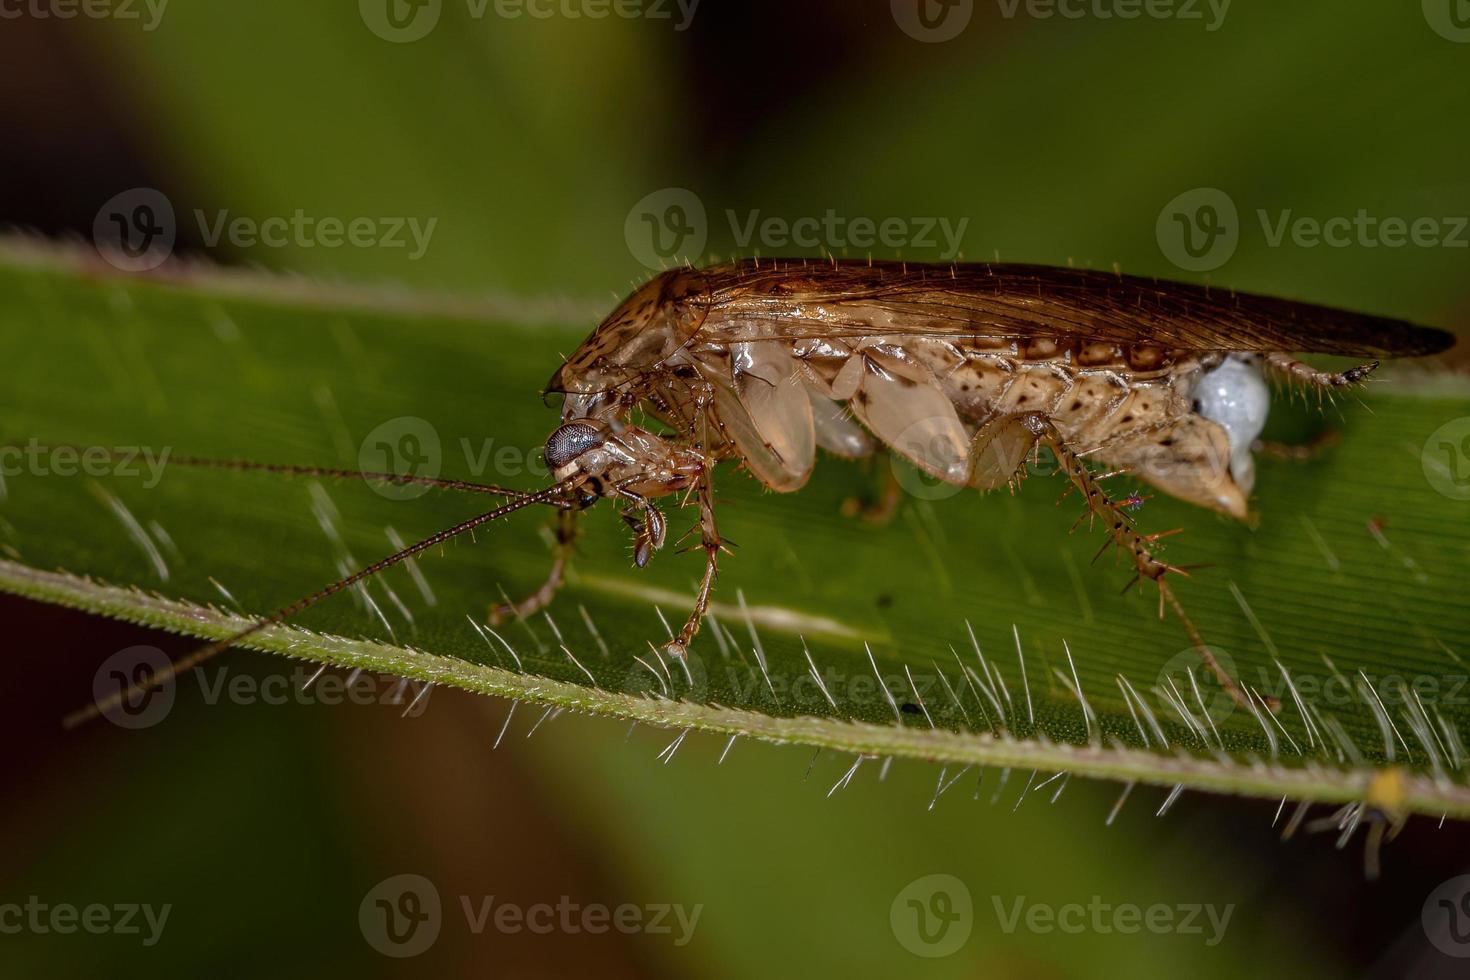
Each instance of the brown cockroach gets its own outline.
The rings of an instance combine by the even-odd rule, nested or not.
[[[719,460],[736,460],[771,491],[793,492],[807,483],[819,448],[848,459],[887,450],[943,483],[986,490],[1015,483],[1032,453],[1047,446],[1068,481],[1141,578],[1158,584],[1161,616],[1167,600],[1223,687],[1244,704],[1244,694],[1212,656],[1164,579],[1182,568],[1162,562],[1122,505],[1107,494],[1083,457],[1138,478],[1165,494],[1244,520],[1254,477],[1251,451],[1268,414],[1267,376],[1325,391],[1362,382],[1384,357],[1427,355],[1448,349],[1455,338],[1442,330],[1285,300],[1093,270],[1025,265],[763,260],[666,271],[637,289],[559,366],[547,388],[564,396],[561,423],[546,441],[545,458],[556,482],[532,494],[467,482],[226,461],[178,460],[174,462],[440,485],[509,497],[508,502],[383,559],[178,662],[180,670],[430,547],[534,503],[559,507],[554,562],[545,584],[526,600],[495,606],[491,616],[526,615],[552,601],[569,561],[577,513],[604,498],[613,499],[634,534],[634,562],[641,568],[666,541],[667,519],[655,500],[672,495],[699,510],[694,529],[706,562],[691,614],[665,650],[683,658],[709,607],[722,543],[716,520],[714,473]],[[1374,359],[1344,372],[1322,372],[1292,357],[1302,352]]]

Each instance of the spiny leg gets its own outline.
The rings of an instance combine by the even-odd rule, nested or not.
[[[500,602],[492,605],[489,615],[490,625],[499,625],[508,619],[524,619],[550,604],[556,593],[564,583],[566,569],[570,561],[577,532],[576,525],[577,511],[568,509],[559,512],[555,522],[552,564],[546,579],[534,592],[519,602]]]
[[[1330,397],[1332,390],[1360,385],[1379,365],[1378,361],[1371,361],[1340,372],[1322,371],[1283,352],[1274,352],[1263,355],[1264,368],[1268,374],[1282,380],[1289,386],[1295,382],[1300,382],[1308,389],[1315,390]],[[1310,460],[1338,441],[1338,432],[1328,428],[1302,444],[1289,444],[1257,440],[1253,446],[1253,451],[1275,458],[1292,461]]]
[[[1257,439],[1252,446],[1252,451],[1258,454],[1281,460],[1296,462],[1308,461],[1317,457],[1341,440],[1337,430],[1328,428],[1323,430],[1302,443],[1283,443]]]
[[[902,487],[895,469],[895,460],[887,452],[876,452],[870,458],[879,469],[878,480],[879,484],[876,499],[869,502],[858,496],[847,498],[842,505],[841,512],[846,517],[856,517],[869,524],[882,525],[889,523],[896,514],[902,499]]]
[[[1038,411],[1020,416],[1021,423],[1053,452],[1063,472],[1082,495],[1090,514],[1102,520],[1109,536],[1119,549],[1126,553],[1135,566],[1137,579],[1146,578],[1154,582],[1160,591],[1160,616],[1167,601],[1205,664],[1215,676],[1225,691],[1240,705],[1249,706],[1250,702],[1235,680],[1219,663],[1165,580],[1167,573],[1183,570],[1155,559],[1148,545],[1165,534],[1144,535],[1137,530],[1128,516],[1103,490],[1097,476],[1087,469],[1076,452],[1071,449],[1050,419]]]
[[[634,533],[633,555],[635,567],[645,568],[654,552],[662,548],[666,539],[667,522],[661,510],[645,498],[625,491],[624,497],[634,503],[635,509],[622,512],[621,517]]]
[[[717,572],[718,556],[723,547],[716,523],[714,507],[714,497],[711,468],[707,468],[701,476],[697,488],[698,504],[700,512],[698,528],[700,533],[700,548],[705,552],[706,564],[702,579],[697,592],[693,610],[675,638],[665,645],[665,651],[681,659],[687,658],[687,647],[699,630],[710,604],[710,599]]]

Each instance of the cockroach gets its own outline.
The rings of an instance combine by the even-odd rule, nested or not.
[[[1384,358],[1434,354],[1453,345],[1452,334],[1397,320],[1221,289],[1092,270],[1013,264],[929,264],[848,261],[748,260],[658,274],[621,303],[556,370],[546,389],[563,397],[560,422],[543,449],[555,482],[533,494],[467,482],[225,461],[174,462],[432,484],[505,496],[507,502],[364,568],[179,661],[181,670],[426,549],[533,504],[557,507],[555,551],[547,581],[525,600],[495,606],[491,617],[526,616],[550,602],[565,576],[580,511],[609,498],[633,533],[633,563],[642,568],[668,539],[661,497],[698,509],[693,528],[705,564],[688,619],[664,649],[684,658],[708,610],[723,544],[716,521],[716,463],[732,459],[773,492],[792,493],[808,482],[819,449],[846,459],[887,451],[944,483],[983,490],[1017,484],[1029,455],[1045,446],[1093,519],[1133,567],[1134,579],[1157,584],[1161,617],[1167,601],[1223,688],[1243,704],[1246,696],[1214,658],[1165,581],[1185,569],[1156,557],[1154,541],[1105,490],[1084,457],[1133,476],[1163,493],[1244,521],[1255,476],[1251,449],[1268,416],[1271,378],[1325,392],[1361,383]],[[1298,352],[1373,359],[1339,372],[1322,371],[1294,358]]]

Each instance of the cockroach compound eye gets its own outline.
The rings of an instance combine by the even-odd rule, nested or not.
[[[604,435],[600,428],[588,422],[571,422],[556,429],[548,439],[545,448],[545,462],[557,479],[565,478],[561,472],[583,453],[604,444]]]
[[[1155,557],[1156,538],[1138,531],[1127,509],[1145,498],[1114,502],[1083,458],[1137,477],[1176,498],[1243,520],[1254,481],[1251,447],[1265,421],[1269,400],[1263,374],[1327,391],[1364,380],[1378,361],[1336,373],[1317,370],[1292,356],[1301,352],[1375,358],[1432,354],[1452,346],[1451,334],[1399,321],[1248,294],[1091,270],[1008,264],[943,265],[775,260],[670,270],[645,283],[607,317],[555,372],[547,390],[564,394],[562,423],[545,445],[556,483],[533,494],[482,485],[380,474],[355,474],[372,479],[428,483],[507,497],[509,502],[376,562],[187,659],[190,664],[446,540],[532,504],[558,508],[555,557],[546,583],[523,601],[493,607],[491,617],[529,615],[551,601],[565,574],[579,510],[608,498],[634,533],[634,562],[643,566],[664,543],[666,521],[657,501],[666,496],[697,509],[696,531],[705,562],[690,616],[665,649],[682,658],[708,610],[722,544],[715,513],[715,464],[733,459],[768,489],[791,493],[807,483],[819,449],[847,458],[891,452],[940,482],[985,490],[1019,482],[1027,456],[1042,444],[1139,578],[1158,584],[1161,615],[1171,606],[1206,665],[1238,703],[1246,696],[1213,656],[1164,579],[1180,569]],[[325,474],[321,468],[193,461],[200,464]],[[572,465],[596,448],[596,465]]]

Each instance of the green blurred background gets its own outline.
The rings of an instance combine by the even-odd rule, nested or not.
[[[902,219],[899,244],[847,245],[850,256],[952,259],[928,218],[963,226],[963,257],[1085,264],[1217,282],[1458,326],[1470,303],[1470,250],[1461,245],[1275,244],[1257,216],[1449,218],[1470,214],[1469,32],[1464,1],[1177,4],[1173,16],[1113,17],[1129,4],[1014,5],[866,2],[643,4],[644,17],[596,16],[597,0],[560,0],[541,18],[518,4],[178,0],[65,19],[57,2],[0,21],[0,61],[10,66],[0,100],[0,220],[56,236],[91,237],[99,207],[130,187],[159,188],[179,212],[177,253],[346,280],[565,302],[593,319],[663,258],[822,252],[740,232],[753,217]],[[1162,794],[1142,791],[1105,827],[1118,787],[1073,781],[1064,794],[991,804],[995,773],[974,800],[972,775],[927,810],[937,772],[899,764],[879,783],[870,764],[848,790],[825,798],[848,761],[741,742],[718,767],[721,742],[692,736],[667,766],[655,758],[672,735],[564,714],[528,732],[541,711],[524,706],[493,753],[508,704],[440,690],[418,718],[386,706],[209,706],[182,699],[167,723],[129,737],[103,724],[63,736],[55,725],[108,653],[142,642],[179,654],[188,642],[5,598],[12,674],[3,696],[7,743],[0,901],[171,903],[164,938],[0,933],[0,975],[1019,976],[1302,974],[1457,975],[1419,929],[1420,905],[1438,883],[1465,870],[1467,834],[1426,822],[1393,846],[1384,882],[1365,885],[1356,855],[1335,853],[1327,836],[1277,843],[1273,804],[1185,796],[1161,819]],[[459,902],[702,905],[694,935],[471,930]],[[433,218],[428,248],[212,245],[192,214],[262,217]],[[1234,905],[1222,942],[1198,935],[1004,930],[994,907],[1026,903]],[[378,881],[406,872],[432,880],[446,907],[439,940],[414,960],[381,956],[358,928],[358,907]],[[959,877],[975,900],[973,935],[956,954],[918,958],[890,926],[890,908],[910,881],[938,872]],[[1239,213],[1223,246],[1195,264],[1167,234],[1169,209],[1208,200],[1199,189],[1220,190]],[[237,652],[239,669],[267,673],[269,658]]]

